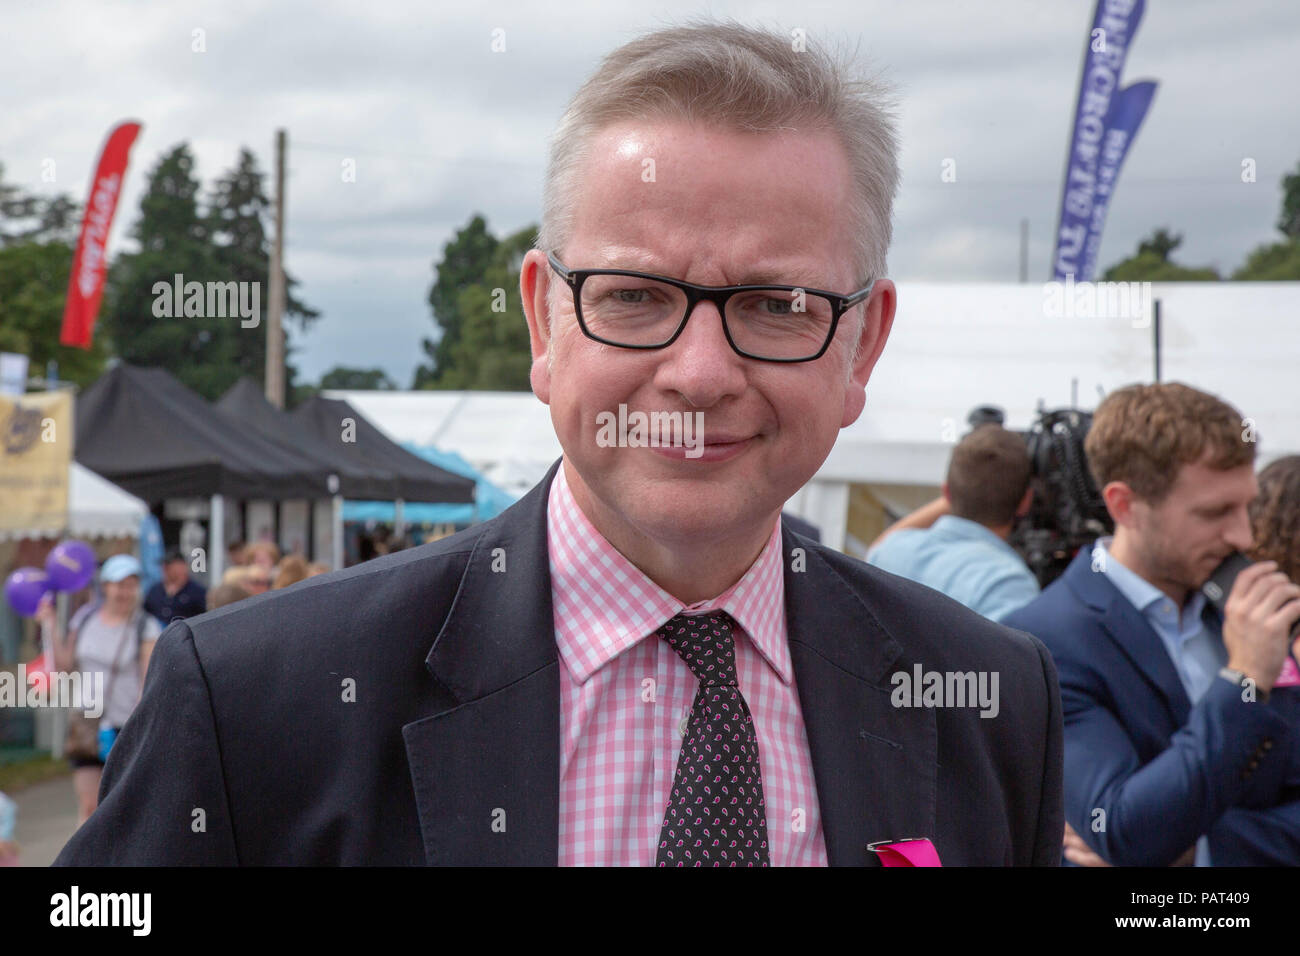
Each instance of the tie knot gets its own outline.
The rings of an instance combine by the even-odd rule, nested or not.
[[[737,684],[734,644],[732,629],[735,622],[726,612],[717,611],[691,616],[678,614],[657,631],[683,660],[702,685],[720,684],[733,685]]]

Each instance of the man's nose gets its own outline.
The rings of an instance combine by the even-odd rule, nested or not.
[[[694,407],[711,406],[728,395],[741,393],[745,386],[745,359],[733,350],[727,339],[720,312],[714,302],[702,301],[695,305],[684,328],[676,341],[662,351],[664,356],[655,375],[655,385],[664,390],[679,392]]]
[[[1226,541],[1237,550],[1244,552],[1250,549],[1253,542],[1253,538],[1248,509],[1244,505],[1233,510],[1228,530],[1225,536]]]

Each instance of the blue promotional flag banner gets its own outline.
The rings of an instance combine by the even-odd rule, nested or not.
[[[1076,281],[1091,281],[1108,204],[1121,164],[1150,103],[1156,84],[1145,81],[1120,90],[1119,84],[1127,53],[1145,9],[1145,0],[1097,0],[1077,97],[1053,261],[1054,279],[1062,282],[1068,274]]]
[[[1107,118],[1105,135],[1100,156],[1088,230],[1084,251],[1081,281],[1090,280],[1095,274],[1096,262],[1107,211],[1121,166],[1154,97],[1157,83],[1150,81],[1140,81],[1121,90],[1115,95]]]

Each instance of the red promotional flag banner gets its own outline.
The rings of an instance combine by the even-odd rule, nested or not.
[[[110,134],[103,150],[92,182],[70,276],[60,341],[64,345],[87,348],[91,345],[93,329],[102,297],[107,261],[106,247],[128,161],[129,152],[141,128],[138,122],[124,122],[115,127]]]

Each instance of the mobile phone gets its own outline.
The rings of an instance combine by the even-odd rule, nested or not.
[[[1239,551],[1234,551],[1226,557],[1202,586],[1201,591],[1218,612],[1222,619],[1225,615],[1225,605],[1237,577],[1241,572],[1254,563]],[[1291,639],[1300,635],[1300,618],[1298,618],[1291,628]]]

